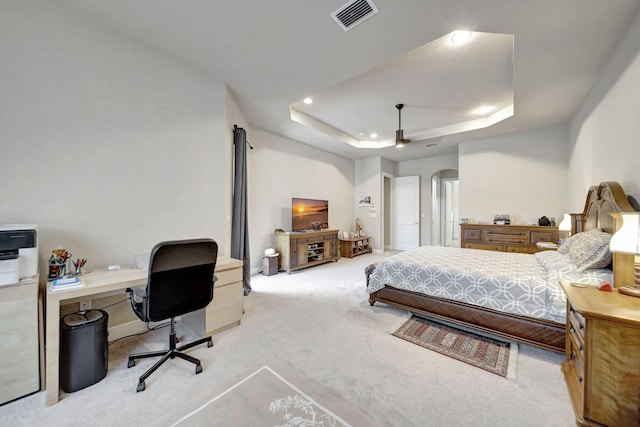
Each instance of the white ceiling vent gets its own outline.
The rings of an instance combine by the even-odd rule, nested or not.
[[[332,17],[345,32],[353,28],[378,13],[378,10],[371,0],[355,0],[347,3],[331,14]]]

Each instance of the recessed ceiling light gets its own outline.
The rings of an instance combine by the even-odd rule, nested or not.
[[[451,43],[456,45],[460,45],[465,43],[470,39],[472,35],[472,31],[463,30],[454,31],[450,39]]]
[[[308,97],[304,99],[303,102],[308,105],[313,103],[313,100],[310,98]]]
[[[489,113],[489,112],[493,111],[494,107],[492,106],[486,105],[482,105],[484,106],[477,107],[477,108],[473,110],[473,114],[481,115]]]
[[[359,136],[362,137],[363,137],[367,134],[366,133],[361,131],[360,133],[359,131]]]
[[[371,132],[370,137],[374,139],[378,137],[378,134],[376,133],[372,133]]]

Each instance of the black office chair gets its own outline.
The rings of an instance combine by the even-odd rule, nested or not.
[[[210,336],[176,348],[175,317],[204,308],[212,301],[214,283],[217,279],[214,275],[218,249],[217,243],[211,239],[194,239],[162,242],[154,246],[150,255],[148,279],[146,288],[127,288],[133,311],[144,322],[155,322],[170,319],[169,350],[131,354],[128,358],[128,368],[134,367],[136,359],[163,356],[139,378],[137,392],[145,391],[145,380],[168,359],[181,358],[197,365],[194,373],[199,374],[202,370],[201,361],[183,353],[183,351],[206,342],[209,348],[214,344]]]

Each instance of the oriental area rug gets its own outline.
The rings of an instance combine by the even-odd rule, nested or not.
[[[155,425],[188,426],[274,426],[278,427],[293,426],[324,427],[373,426],[380,425],[364,411],[350,404],[338,394],[302,374],[288,363],[273,357],[268,357],[261,360],[242,374],[220,384],[188,406],[183,407],[172,414],[157,421]]]
[[[414,315],[392,334],[395,336],[428,349],[467,363],[504,377],[510,378],[514,377],[514,369],[509,369],[510,356],[513,356],[512,345],[517,349],[517,345],[462,330]],[[516,364],[514,359],[511,364]]]

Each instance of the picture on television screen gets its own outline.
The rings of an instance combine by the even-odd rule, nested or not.
[[[292,198],[292,231],[315,230],[325,229],[328,228],[328,200],[321,200],[297,198]]]

